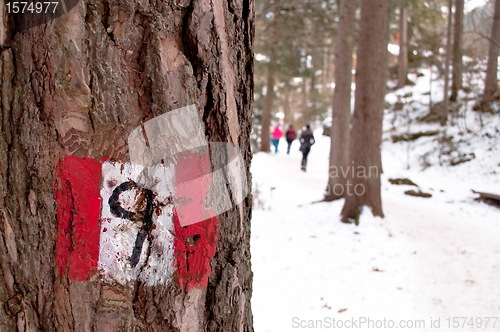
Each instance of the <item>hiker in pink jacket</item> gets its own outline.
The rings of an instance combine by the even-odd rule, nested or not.
[[[279,126],[276,126],[273,131],[272,134],[272,142],[275,148],[275,153],[278,153],[278,147],[279,141],[283,134],[284,133],[280,130]]]

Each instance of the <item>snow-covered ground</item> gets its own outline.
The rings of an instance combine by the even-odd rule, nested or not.
[[[278,155],[258,153],[254,156],[252,168],[254,183],[255,204],[252,222],[252,260],[254,275],[253,309],[255,331],[260,332],[349,330],[398,330],[433,331],[500,331],[500,209],[474,200],[476,196],[471,190],[500,192],[500,120],[498,115],[483,115],[483,126],[479,126],[479,114],[467,110],[465,117],[444,133],[453,137],[461,152],[473,152],[476,159],[456,166],[448,166],[444,158],[439,166],[438,137],[422,137],[413,142],[392,143],[389,138],[394,132],[403,133],[408,129],[407,123],[398,125],[392,130],[392,114],[387,115],[384,124],[382,195],[385,218],[374,218],[366,208],[361,217],[359,226],[338,222],[343,201],[311,204],[321,199],[327,182],[329,138],[321,136],[321,129],[315,132],[318,143],[312,147],[307,174],[300,171],[301,155],[296,141],[289,156],[283,141]],[[404,191],[415,187],[390,185],[388,178],[409,177],[424,191],[432,194],[431,198],[405,196]],[[422,105],[411,113],[415,117],[423,111],[425,83],[419,91],[418,85],[412,89],[414,97]],[[408,128],[412,132],[425,129],[440,129],[435,125],[422,125],[413,120]],[[428,165],[424,166],[422,155],[426,155]],[[387,96],[397,100],[396,93]]]

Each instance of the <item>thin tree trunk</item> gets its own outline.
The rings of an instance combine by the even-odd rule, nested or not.
[[[408,34],[407,13],[408,11],[405,4],[403,3],[400,8],[400,45],[398,60],[398,83],[397,87],[400,88],[404,87],[406,85],[408,72]]]
[[[285,88],[283,92],[284,118],[284,124],[292,125],[293,126],[295,125],[294,120],[293,114],[293,110],[291,106],[290,96],[291,92],[288,88]]]
[[[329,61],[330,57],[329,46],[328,44],[323,47],[323,56],[322,61],[323,59],[322,71],[321,76],[322,74],[322,83],[321,94],[326,93],[327,90],[328,92],[328,83],[330,83],[329,78]],[[328,43],[328,40],[325,40],[326,43]]]
[[[310,111],[309,104],[310,94],[308,90],[307,77],[302,77],[301,98],[301,109],[302,121],[301,125],[305,125],[306,124],[303,119],[309,119],[310,117]]]
[[[456,0],[455,3],[454,28],[453,31],[453,48],[452,81],[451,93],[450,97],[450,101],[456,101],[458,96],[458,92],[462,86],[462,82],[463,64],[462,60],[463,36],[464,5],[464,0]]]
[[[339,17],[339,22],[337,40],[337,51],[335,63],[335,88],[333,98],[332,123],[330,133],[331,143],[330,147],[329,174],[325,200],[333,200],[344,197],[347,178],[344,171],[349,167],[349,142],[351,111],[352,59],[354,44],[354,36],[356,1],[343,0],[340,2]]]
[[[267,87],[265,103],[262,118],[261,141],[261,146],[260,151],[266,152],[270,152],[270,137],[271,115],[275,96],[274,89],[275,82],[274,73],[272,66],[268,67]]]
[[[383,216],[380,185],[381,157],[382,125],[387,72],[387,51],[389,20],[389,1],[381,0],[362,0],[360,34],[358,47],[355,100],[355,104],[350,141],[350,156],[351,162],[347,187],[352,191],[347,191],[346,199],[341,214],[343,221],[358,220],[360,211],[363,206],[369,206],[375,216]]]
[[[490,44],[487,67],[485,83],[484,94],[482,99],[483,103],[487,103],[493,100],[497,97],[498,91],[498,79],[497,75],[498,61],[498,57],[500,53],[500,0],[496,0],[495,5],[493,25],[492,27]]]
[[[444,76],[443,107],[442,113],[440,118],[440,122],[443,127],[446,123],[448,118],[449,98],[449,70],[451,58],[451,40],[452,20],[453,0],[448,0],[448,24],[447,29],[446,52],[445,65],[444,72]]]
[[[196,111],[204,130],[199,133],[202,140],[235,144],[241,152],[245,171],[242,178],[249,178],[251,105],[253,90],[253,1],[198,0],[170,2],[104,1],[82,0],[67,13],[50,22],[20,32],[16,21],[0,27],[0,36],[7,35],[0,50],[0,238],[0,331],[253,331],[250,303],[252,274],[250,269],[249,252],[251,202],[250,197],[217,218],[180,227],[170,213],[162,217],[174,222],[175,228],[144,241],[145,262],[151,262],[165,251],[179,258],[173,266],[160,266],[148,276],[140,266],[140,278],[123,281],[105,274],[96,260],[104,248],[99,238],[111,232],[128,236],[131,228],[113,229],[105,227],[110,220],[102,217],[105,209],[112,209],[112,199],[104,200],[100,195],[110,188],[121,189],[114,181],[104,181],[104,166],[123,165],[119,172],[142,167],[131,163],[134,147],[129,142],[133,132],[154,120],[185,106]],[[135,188],[144,201],[133,208],[146,206],[142,212],[123,211],[135,216],[141,213],[143,225],[153,213],[156,217],[171,200],[156,202],[153,210],[150,199],[159,195],[154,188]],[[156,168],[165,171],[153,179],[160,184],[170,172],[166,162]],[[123,262],[131,272],[135,264],[129,247],[125,253],[131,260]],[[171,239],[170,247],[158,248],[164,239]],[[147,150],[159,148],[146,139]],[[137,239],[147,230],[140,228]],[[186,144],[185,140],[166,145]],[[156,234],[154,226],[147,234]],[[187,133],[194,128],[182,127]],[[110,257],[118,265],[118,257]]]
[[[316,88],[316,79],[315,70],[316,72],[315,65],[315,56],[313,56],[312,61],[311,76],[310,80],[309,97],[310,107],[312,111],[313,109],[313,115],[315,115],[318,93],[317,89]]]

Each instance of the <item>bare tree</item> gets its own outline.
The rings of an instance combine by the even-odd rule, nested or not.
[[[497,74],[498,62],[498,58],[500,51],[500,0],[495,0],[494,18],[491,33],[490,43],[487,68],[486,75],[484,92],[482,100],[483,103],[488,103],[495,99],[498,95],[498,78]]]
[[[346,190],[345,185],[348,178],[342,170],[346,170],[349,166],[349,142],[351,111],[351,89],[353,60],[354,40],[356,1],[340,0],[339,21],[335,62],[335,87],[333,99],[332,122],[330,133],[331,143],[330,147],[329,176],[325,200],[334,200],[343,197]]]
[[[355,102],[350,141],[350,157],[352,162],[350,166],[348,179],[351,192],[347,192],[345,203],[341,212],[342,220],[346,222],[352,219],[357,220],[362,206],[368,206],[372,209],[372,213],[377,216],[383,216],[380,187],[381,155],[382,125],[387,72],[387,51],[389,20],[389,1],[381,0],[362,0],[361,19],[356,78]]]
[[[459,89],[461,89],[462,85],[463,61],[462,63],[463,43],[463,32],[464,10],[464,0],[455,0],[454,28],[453,29],[453,46],[452,79],[452,84],[450,98],[451,101],[456,101],[457,99]]]
[[[448,118],[449,100],[449,70],[451,58],[451,48],[452,50],[451,43],[452,18],[453,4],[453,0],[448,0],[448,22],[447,31],[446,48],[445,61],[444,76],[443,107],[442,113],[440,118],[440,122],[443,127],[446,123]]]
[[[185,122],[188,113],[199,118],[203,130],[195,131],[198,141],[223,142],[240,151],[245,178],[249,177],[250,154],[249,149],[253,64],[253,1],[150,1],[115,0],[105,1],[83,0],[54,20],[23,30],[20,25],[33,20],[28,14],[7,17],[2,11],[0,62],[0,302],[0,331],[253,331],[250,303],[252,277],[249,252],[251,200],[246,198],[228,211],[199,223],[181,224],[180,215],[166,211],[176,202],[169,196],[160,201],[156,187],[145,187],[129,179],[121,184],[105,177],[112,170],[121,175],[147,167],[131,163],[134,152],[144,159],[150,151],[193,143],[183,135],[161,146],[155,145],[166,131],[176,130],[192,135],[193,123],[177,128],[157,120],[175,112]],[[101,268],[101,256],[109,244],[98,241],[111,232],[136,237],[136,242],[125,254],[131,258],[107,257],[125,269],[112,272],[128,278],[110,277]],[[173,164],[162,160],[141,177],[154,179],[154,186],[167,182]],[[124,220],[123,229],[107,227],[113,218],[103,218],[105,209]],[[120,192],[134,191],[136,202],[126,209]],[[134,133],[139,134],[142,150],[130,144]],[[172,222],[167,230],[157,223],[161,215]],[[176,262],[153,267],[152,262],[172,259]],[[199,167],[208,172],[216,166],[210,161]],[[190,171],[178,167],[175,174],[189,177]],[[113,193],[108,200],[102,199],[109,189]],[[181,158],[178,165],[191,162]],[[157,130],[154,139],[148,133]],[[128,229],[138,229],[137,236]]]

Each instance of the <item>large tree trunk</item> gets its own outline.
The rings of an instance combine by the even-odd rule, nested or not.
[[[453,50],[452,79],[452,83],[450,99],[452,101],[456,101],[458,96],[458,92],[462,86],[462,82],[463,64],[462,60],[463,36],[464,5],[464,0],[456,0],[455,3],[454,28],[453,31]]]
[[[406,85],[408,72],[408,29],[407,16],[408,10],[406,4],[402,3],[400,7],[400,37],[398,61],[398,83],[397,87],[400,88],[404,87]]]
[[[486,76],[485,83],[484,94],[482,100],[485,104],[491,101],[497,96],[498,90],[498,79],[497,74],[498,62],[498,58],[500,51],[500,0],[496,0],[495,5],[493,25],[492,27],[490,44]]]
[[[382,125],[387,72],[387,51],[389,20],[389,1],[383,0],[363,0],[361,10],[361,21],[357,61],[355,103],[350,140],[350,157],[352,161],[349,170],[348,186],[346,192],[346,199],[341,213],[343,221],[357,220],[362,206],[369,206],[374,215],[383,217],[380,186]]]
[[[349,142],[351,110],[352,57],[354,45],[354,36],[356,1],[344,0],[340,2],[339,17],[339,22],[337,38],[337,51],[335,63],[335,88],[333,98],[332,123],[330,134],[331,142],[330,149],[329,174],[325,200],[333,200],[344,197],[347,177],[343,171],[349,167]]]
[[[139,186],[129,179],[122,183],[106,179],[106,166],[124,179],[133,169],[160,170],[154,179],[159,190],[170,178],[194,175],[180,165],[197,166],[183,156],[175,159],[179,166],[174,173],[175,162],[162,160],[153,166],[132,163],[135,155],[194,142],[180,138],[157,147],[165,132],[175,130],[191,135],[187,113],[199,119],[201,125],[194,132],[201,141],[235,144],[243,159],[243,179],[249,178],[249,143],[252,91],[253,1],[196,0],[168,2],[120,0],[103,1],[81,0],[67,13],[52,21],[22,31],[20,24],[30,20],[27,16],[0,25],[1,47],[0,78],[1,83],[0,182],[0,331],[220,331],[252,331],[250,253],[249,248],[251,201],[249,196],[228,211],[202,221],[185,224],[179,211],[166,210],[179,203],[170,196],[160,203],[156,189]],[[126,261],[111,256],[112,263],[127,269],[110,272],[101,268],[105,238],[110,233],[136,238],[135,247],[125,248]],[[174,109],[186,126],[158,121]],[[136,192],[128,211],[120,206],[126,202],[119,190]],[[142,133],[145,144],[142,150],[131,143],[134,133]],[[118,218],[131,228],[112,229],[104,226]],[[116,200],[103,200],[106,190],[113,190]],[[157,137],[149,136],[152,124],[164,124],[156,129]],[[173,262],[151,268],[154,260]],[[170,222],[166,232],[159,219]],[[102,218],[110,210],[116,218]]]
[[[271,115],[275,96],[274,89],[275,81],[274,74],[274,70],[271,64],[268,68],[265,103],[262,118],[261,127],[262,125],[261,134],[261,140],[260,151],[266,152],[270,152],[270,137]]]

